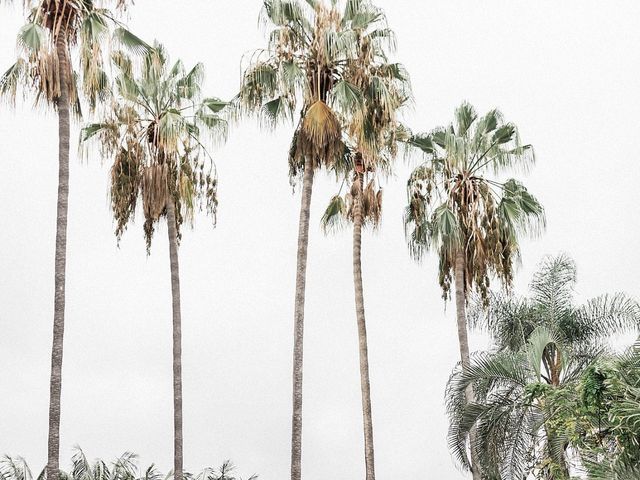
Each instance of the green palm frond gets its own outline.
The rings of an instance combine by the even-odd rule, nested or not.
[[[342,196],[338,195],[334,195],[331,199],[322,217],[321,222],[322,227],[325,233],[338,230],[344,227],[347,214],[347,208],[346,203]]]
[[[574,292],[574,287],[577,279],[575,262],[566,255],[562,254],[555,257],[548,257],[543,260],[538,270],[534,275],[530,287],[534,300],[543,308],[549,312],[557,312],[559,308],[564,309],[569,308]]]
[[[115,29],[112,35],[115,47],[133,53],[142,57],[148,55],[153,48],[153,47],[127,29],[122,27],[120,27]]]
[[[610,295],[605,294],[589,300],[584,305],[577,307],[574,313],[576,320],[576,327],[583,335],[590,338],[610,335],[632,330],[636,331],[640,330],[640,306],[636,300],[621,292]]]
[[[41,25],[31,22],[23,26],[20,30],[17,37],[17,42],[18,48],[22,50],[30,56],[33,55],[38,55],[45,46],[48,40],[48,36],[46,30]]]
[[[543,362],[543,355],[548,352],[548,347],[553,346],[557,349],[561,349],[561,341],[558,337],[557,333],[546,326],[538,326],[529,336],[527,340],[527,351],[528,361],[535,373],[538,382],[542,382],[541,373],[541,366]],[[561,356],[560,352],[558,355]]]
[[[15,64],[10,67],[0,78],[0,97],[7,99],[11,104],[15,104],[16,96],[19,86],[27,81],[27,63],[22,59],[18,59]]]
[[[590,480],[637,480],[640,476],[640,466],[636,463],[617,462],[615,463],[594,461],[587,464],[589,472],[587,479]]]
[[[32,480],[33,478],[31,471],[24,458],[20,457],[14,458],[8,455],[4,455],[0,460],[0,477],[6,480]]]

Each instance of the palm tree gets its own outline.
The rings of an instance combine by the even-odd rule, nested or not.
[[[104,122],[88,125],[82,132],[82,142],[97,136],[102,147],[102,155],[114,160],[111,169],[111,204],[116,226],[116,235],[119,240],[129,222],[133,221],[136,208],[140,202],[145,219],[144,233],[149,251],[156,223],[163,217],[167,219],[170,259],[173,323],[174,454],[174,475],[177,480],[183,479],[181,320],[178,246],[181,225],[186,221],[192,224],[196,208],[205,207],[215,220],[217,179],[212,158],[203,145],[205,130],[213,140],[225,139],[227,123],[218,114],[227,104],[216,98],[201,98],[201,89],[204,73],[203,64],[198,64],[187,71],[180,60],[171,65],[164,49],[159,43],[152,47],[140,41],[140,46],[145,52],[138,75],[134,64],[121,50],[113,53],[113,61],[119,72],[116,81],[118,96]]]
[[[486,177],[488,173],[501,174],[510,168],[525,169],[534,163],[533,147],[520,143],[516,125],[505,123],[499,111],[492,110],[480,118],[470,104],[464,103],[455,110],[454,123],[445,128],[438,128],[428,134],[410,135],[407,141],[409,146],[419,149],[427,157],[425,162],[414,170],[408,182],[408,205],[405,216],[405,226],[411,255],[419,261],[427,250],[434,250],[439,255],[439,281],[445,300],[449,295],[452,279],[455,283],[456,318],[462,366],[469,366],[470,362],[466,315],[465,308],[470,293],[474,288],[486,299],[491,275],[496,275],[507,287],[512,281],[513,261],[519,257],[519,236],[538,231],[544,226],[544,211],[540,204],[521,183],[513,179],[502,182]],[[480,479],[480,474],[475,465],[472,469],[474,479]],[[467,401],[472,402],[473,393],[470,388],[467,392]],[[475,454],[472,450],[472,465]]]
[[[301,479],[303,345],[305,289],[311,195],[315,171],[323,166],[330,167],[345,155],[346,147],[343,141],[343,127],[352,123],[351,119],[362,111],[360,103],[362,99],[360,88],[349,80],[353,62],[364,54],[359,49],[361,41],[366,38],[369,52],[362,70],[363,75],[375,77],[376,73],[367,69],[384,57],[385,48],[394,44],[394,34],[387,28],[384,14],[368,0],[333,1],[328,5],[321,0],[265,0],[262,17],[270,29],[268,49],[259,50],[252,56],[243,76],[240,92],[236,100],[240,113],[257,113],[265,124],[273,127],[282,120],[292,119],[296,110],[300,108],[300,117],[293,137],[289,155],[290,177],[293,183],[302,176],[302,194],[299,224],[294,312],[293,391],[291,458],[291,479]],[[373,80],[372,87],[378,88]]]
[[[476,355],[470,365],[455,370],[450,379],[447,390],[447,405],[450,417],[449,446],[461,465],[469,466],[465,445],[473,427],[478,428],[472,451],[476,451],[484,474],[489,478],[522,479],[532,472],[548,475],[544,478],[569,479],[568,459],[565,453],[570,441],[558,424],[563,410],[575,414],[576,408],[566,408],[567,398],[575,396],[575,384],[599,355],[606,350],[606,343],[610,336],[640,325],[640,310],[637,303],[622,293],[598,296],[582,305],[574,305],[573,300],[576,271],[574,261],[563,255],[545,259],[531,281],[529,298],[520,298],[502,293],[489,294],[489,308],[485,309],[483,300],[478,298],[471,309],[470,324],[489,332],[492,342],[492,352]],[[477,399],[470,403],[465,400],[465,393],[472,384]]]
[[[68,212],[70,112],[80,115],[80,96],[84,97],[92,111],[100,100],[104,100],[109,94],[108,78],[103,69],[103,57],[104,45],[110,38],[110,27],[117,27],[118,36],[126,43],[131,34],[120,26],[110,11],[100,7],[94,0],[25,0],[23,4],[28,16],[28,22],[20,31],[18,35],[19,58],[0,78],[0,94],[15,102],[17,92],[20,87],[34,94],[36,105],[54,109],[58,116],[59,147],[58,152],[58,184],[55,259],[54,312],[50,386],[47,479],[58,480],[59,450],[63,347],[65,304],[67,223]],[[70,50],[73,46],[78,53],[79,65],[74,67]],[[115,0],[116,8],[124,8],[127,2],[123,0]],[[81,87],[77,85],[79,79]]]
[[[365,455],[366,480],[375,480],[374,451],[368,353],[361,258],[363,226],[370,225],[375,228],[380,224],[382,209],[382,191],[376,179],[380,174],[388,174],[397,152],[396,139],[400,127],[395,114],[411,97],[408,74],[400,64],[389,64],[386,58],[368,60],[370,39],[370,32],[360,37],[358,48],[361,57],[350,63],[348,80],[361,108],[361,113],[351,116],[351,123],[343,128],[347,145],[353,145],[341,161],[336,162],[333,168],[338,178],[342,177],[342,189],[347,181],[351,183],[348,193],[341,196],[341,192],[332,197],[322,219],[322,223],[325,233],[333,227],[339,227],[344,220],[353,223],[352,249],[355,303],[359,342],[359,355]],[[371,73],[366,76],[362,71],[368,69]]]

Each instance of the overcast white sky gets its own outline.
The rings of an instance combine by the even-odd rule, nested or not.
[[[540,239],[525,242],[516,284],[522,292],[542,255],[568,251],[579,264],[578,298],[622,290],[640,297],[637,270],[640,260],[638,137],[640,94],[640,1],[380,0],[398,37],[398,58],[412,74],[417,107],[405,119],[414,130],[427,130],[450,121],[455,107],[466,98],[482,112],[496,106],[520,127],[523,140],[534,145],[539,163],[524,181],[547,207],[548,231]],[[244,477],[257,471],[264,480],[286,479],[289,470],[293,301],[299,196],[288,187],[286,155],[292,128],[283,127],[274,134],[261,131],[249,120],[232,131],[228,143],[215,154],[220,174],[220,216],[216,230],[202,216],[193,232],[186,232],[180,249],[183,317],[185,466],[193,472],[231,457]],[[146,257],[141,221],[132,226],[117,249],[107,199],[108,167],[95,155],[82,164],[73,151],[71,162],[66,324],[61,439],[62,466],[67,467],[73,445],[82,445],[88,456],[110,458],[127,450],[138,452],[144,465],[155,462],[166,472],[172,464],[171,318],[168,250],[164,225],[159,228],[150,257]],[[445,310],[437,285],[435,257],[420,266],[409,261],[401,221],[410,164],[400,164],[385,190],[385,221],[379,233],[364,235],[363,256],[378,478],[462,478],[447,452],[443,392],[448,373],[459,356],[452,304]],[[53,295],[53,264],[57,175],[57,126],[55,116],[32,113],[29,102],[13,111],[0,110],[0,197],[4,223],[0,235],[0,453],[22,454],[38,472],[46,461],[48,386]],[[332,178],[319,174],[313,197],[306,307],[303,470],[305,478],[348,480],[364,477],[356,328],[351,270],[351,244],[348,232],[325,238],[319,228],[320,213],[335,188]],[[230,99],[239,84],[241,54],[266,44],[257,24],[259,0],[138,1],[130,13],[130,27],[146,40],[160,39],[173,57],[206,64],[206,93]],[[20,7],[0,10],[0,66],[3,71],[15,55],[15,34],[22,23]]]

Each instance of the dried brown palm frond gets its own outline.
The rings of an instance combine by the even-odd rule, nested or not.
[[[166,162],[162,164],[155,164],[143,167],[141,187],[143,211],[145,218],[154,221],[158,220],[165,209],[167,201],[169,197],[169,166]]]
[[[119,241],[128,223],[134,216],[142,180],[141,171],[142,173],[141,164],[144,160],[144,155],[139,145],[134,142],[130,142],[126,148],[122,148],[115,157],[113,165],[111,168],[111,184],[110,193],[111,205],[116,225],[116,235]]]
[[[67,42],[74,45],[77,40],[75,34],[80,26],[84,13],[87,9],[86,3],[80,0],[41,0],[32,13],[33,18],[50,31],[55,43],[59,36],[63,36]]]
[[[345,214],[348,220],[354,222],[354,205],[357,200],[360,205],[360,213],[362,216],[362,224],[369,225],[375,228],[379,225],[382,214],[382,188],[378,188],[375,179],[371,178],[363,189],[364,175],[356,175],[349,192],[345,198],[347,206]]]
[[[296,149],[296,157],[301,158],[308,156],[312,158],[314,167],[317,167],[321,165],[330,166],[343,154],[344,148],[344,144],[342,138],[340,122],[334,112],[323,101],[319,100],[311,105],[302,119],[301,126],[297,136]]]
[[[370,226],[375,229],[379,226],[382,218],[382,203],[383,191],[381,187],[378,187],[376,180],[371,173],[361,174],[356,173],[354,177],[348,192],[343,195],[339,194],[332,197],[322,217],[321,224],[325,232],[336,231],[345,226],[347,222],[354,222],[355,203],[359,202],[359,211],[363,225]],[[363,189],[362,186],[366,181],[366,185]]]
[[[382,214],[382,188],[377,188],[374,180],[372,178],[361,193],[361,198],[362,212],[365,222],[369,223],[375,227],[375,226],[379,225]]]

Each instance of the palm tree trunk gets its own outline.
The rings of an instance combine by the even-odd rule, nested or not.
[[[53,334],[51,364],[48,444],[47,479],[52,480],[59,480],[59,434],[61,407],[61,393],[65,304],[65,283],[69,177],[69,146],[70,130],[68,84],[67,74],[68,62],[66,44],[64,36],[60,31],[56,43],[58,62],[58,71],[60,86],[60,94],[57,100],[59,137],[59,150],[58,155],[59,169],[57,207],[55,259],[55,285]]]
[[[549,480],[570,480],[570,473],[566,457],[565,459],[564,447],[562,451],[558,452],[552,445],[557,442],[554,434],[550,432],[548,427],[545,425],[545,431],[547,439],[547,445],[546,445],[549,457],[559,468],[561,472],[559,476],[554,475],[550,475]]]
[[[182,398],[181,329],[180,285],[175,206],[173,199],[170,194],[167,203],[167,216],[170,258],[173,324],[173,382],[174,404],[174,480],[183,480],[183,436],[182,413]]]
[[[371,407],[368,354],[362,274],[361,262],[362,218],[361,200],[362,188],[362,178],[359,174],[358,193],[354,200],[353,221],[353,267],[356,313],[358,329],[359,345],[360,372],[365,452],[366,480],[375,480],[374,457],[373,431]]]
[[[465,273],[465,260],[463,252],[458,252],[455,261],[455,290],[456,312],[457,327],[462,368],[466,368],[470,366],[470,357],[466,316],[466,297],[464,271]],[[473,480],[481,480],[480,472],[478,467],[477,456],[474,449],[475,441],[475,428],[472,428],[469,435],[470,439],[471,467]],[[472,403],[474,399],[473,389],[471,385],[465,390],[465,395],[467,404]]]
[[[299,222],[299,229],[297,255],[296,286],[294,313],[294,337],[293,360],[293,399],[291,454],[291,480],[301,480],[302,420],[302,394],[303,372],[303,348],[304,314],[307,258],[310,209],[314,175],[312,159],[308,157],[305,161],[303,177],[303,184]]]

